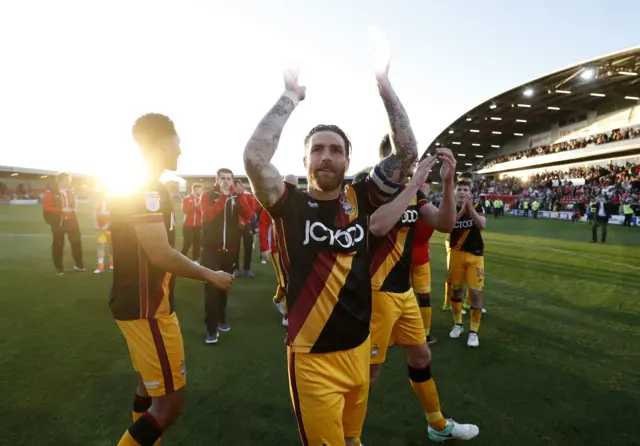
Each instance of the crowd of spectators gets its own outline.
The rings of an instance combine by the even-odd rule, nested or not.
[[[605,194],[615,206],[623,203],[630,198],[637,200],[640,193],[640,162],[636,161],[618,165],[611,163],[606,165],[572,168],[568,170],[547,171],[533,175],[525,179],[513,177],[509,177],[498,180],[481,180],[477,186],[481,194],[513,195],[522,196],[517,201],[536,199],[542,204],[541,209],[548,210],[556,210],[571,209],[576,202],[590,201],[600,194]],[[578,179],[583,179],[585,184],[578,184]]]
[[[624,129],[615,129],[609,133],[601,133],[544,146],[534,148],[516,153],[501,156],[497,158],[487,161],[483,167],[488,168],[500,163],[555,153],[583,148],[592,145],[600,145],[623,140],[640,138],[640,126],[637,126]]]
[[[0,182],[0,199],[4,200],[19,199],[37,199],[45,189],[33,189],[30,187],[23,184],[19,184],[14,187],[12,187],[3,182]]]

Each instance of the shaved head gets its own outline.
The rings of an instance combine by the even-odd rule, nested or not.
[[[298,184],[298,177],[292,174],[289,174],[284,177],[284,182],[297,186]]]

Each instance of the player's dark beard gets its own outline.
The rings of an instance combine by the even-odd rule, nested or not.
[[[310,186],[315,189],[322,191],[332,191],[341,187],[344,180],[345,171],[339,172],[336,168],[325,166],[321,166],[315,170],[310,168],[308,170],[308,181]],[[322,169],[330,169],[333,171],[333,175],[329,177],[325,176],[322,172],[318,172]]]

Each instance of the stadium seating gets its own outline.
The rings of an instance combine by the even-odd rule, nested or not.
[[[478,187],[481,194],[519,195],[523,198],[531,198],[542,200],[542,209],[549,210],[556,210],[571,209],[576,202],[587,202],[600,193],[606,193],[614,204],[619,204],[630,198],[637,201],[640,193],[640,160],[619,165],[612,163],[587,167],[572,168],[565,170],[543,171],[527,178],[505,177],[499,180],[480,180]]]
[[[490,168],[502,163],[523,159],[528,159],[549,154],[579,149],[594,145],[604,145],[620,141],[640,138],[640,126],[637,126],[624,129],[615,129],[608,133],[601,133],[573,139],[550,145],[534,148],[516,153],[501,156],[486,162],[483,168]]]

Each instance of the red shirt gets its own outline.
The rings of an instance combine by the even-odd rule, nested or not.
[[[63,220],[74,220],[77,218],[75,210],[76,206],[75,196],[70,189],[60,189],[58,190],[55,189],[51,190],[45,190],[43,197],[43,211],[48,214],[53,214],[57,216],[61,215]],[[70,208],[71,212],[63,212],[63,208]]]
[[[250,224],[254,214],[256,210],[256,201],[254,196],[247,192],[243,192],[245,193],[238,195],[243,198],[246,204],[250,208],[246,211],[250,214],[242,214],[239,216],[241,226],[243,227]],[[247,218],[246,215],[250,215]]]
[[[429,241],[434,231],[434,228],[427,225],[419,219],[414,227],[414,236],[412,258],[412,263],[416,265],[420,265],[428,263],[430,259],[429,256]]]
[[[270,250],[273,254],[278,252],[275,237],[274,227],[271,216],[266,210],[262,209],[259,222],[260,251],[263,252]]]
[[[182,204],[182,211],[184,215],[184,225],[188,227],[202,227],[202,213],[200,207],[201,197],[196,195],[189,195],[183,199]]]

